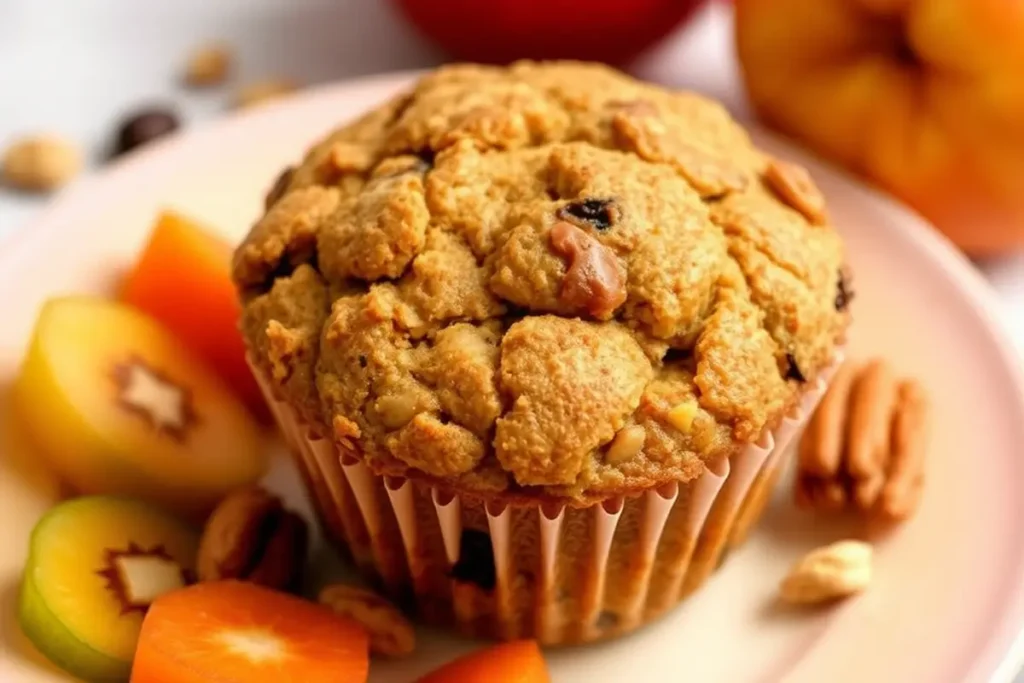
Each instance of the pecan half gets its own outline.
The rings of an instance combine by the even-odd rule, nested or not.
[[[929,433],[929,403],[919,382],[899,378],[887,363],[876,359],[860,369],[850,364],[841,368],[807,427],[799,447],[798,474],[795,495],[798,506],[834,512],[851,506],[883,522],[901,521],[912,515],[918,504],[923,484],[925,455]]]
[[[411,655],[415,648],[415,634],[411,623],[396,607],[380,596],[368,590],[342,584],[335,584],[322,589],[317,600],[337,614],[348,617],[362,625],[369,635],[371,652],[388,657],[396,658]]]

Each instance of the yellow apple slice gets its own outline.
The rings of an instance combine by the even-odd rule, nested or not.
[[[42,308],[21,372],[14,386],[14,402],[29,434],[58,473],[72,487],[84,493],[121,494],[155,502],[190,516],[203,515],[228,491],[251,484],[262,476],[267,464],[259,428],[230,390],[158,323],[128,306],[96,298],[73,297],[51,300]]]
[[[151,603],[163,594],[180,589],[194,578],[197,532],[160,510],[139,501],[109,497],[86,497],[65,502],[52,509],[38,523],[33,532],[19,601],[19,621],[24,632],[43,654],[64,669],[87,680],[118,680],[127,679],[143,619]]]

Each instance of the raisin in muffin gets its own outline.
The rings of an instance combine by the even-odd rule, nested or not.
[[[760,152],[721,106],[693,93],[668,91],[596,65],[519,63],[507,68],[452,66],[427,75],[412,89],[332,134],[282,175],[267,197],[266,211],[234,255],[233,273],[245,304],[242,325],[254,370],[266,390],[330,536],[389,591],[411,599],[425,619],[500,638],[531,636],[552,644],[599,639],[629,631],[675,604],[705,578],[759,515],[787,441],[822,392],[847,326],[842,242],[827,220],[822,196],[803,169]]]

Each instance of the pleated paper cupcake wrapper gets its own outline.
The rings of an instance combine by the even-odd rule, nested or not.
[[[621,497],[584,507],[545,504],[508,506],[484,503],[475,496],[453,496],[419,480],[377,475],[360,461],[337,451],[330,439],[303,421],[287,403],[275,397],[266,378],[255,372],[303,477],[327,536],[380,588],[413,608],[427,622],[452,627],[470,635],[506,639],[533,637],[548,645],[593,641],[625,633],[662,614],[703,583],[730,548],[742,542],[767,504],[791,443],[815,408],[843,357],[839,353],[778,427],[689,483],[665,485],[632,497]]]

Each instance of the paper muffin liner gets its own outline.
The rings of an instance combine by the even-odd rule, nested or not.
[[[829,367],[818,377],[774,430],[766,431],[757,442],[714,464],[692,482],[659,486],[635,496],[619,497],[582,507],[546,503],[505,505],[472,496],[451,495],[419,480],[376,475],[362,462],[344,454],[270,389],[270,382],[252,366],[310,493],[325,533],[369,579],[402,603],[410,604],[426,622],[455,628],[468,635],[507,639],[532,637],[547,645],[587,642],[626,633],[660,615],[701,585],[720,563],[726,551],[742,542],[762,513],[782,469],[790,445],[815,408],[843,357],[838,352]]]

